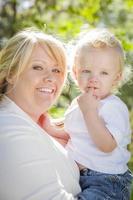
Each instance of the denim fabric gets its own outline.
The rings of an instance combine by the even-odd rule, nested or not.
[[[129,170],[123,174],[110,174],[102,173],[87,169],[83,169],[80,173],[80,185],[82,189],[82,191],[78,196],[78,200],[130,200],[130,193],[132,178],[132,174]]]

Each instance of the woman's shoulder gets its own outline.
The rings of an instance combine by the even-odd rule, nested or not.
[[[28,117],[26,117],[19,112],[14,111],[9,109],[10,108],[5,108],[1,109],[0,107],[0,137],[2,141],[11,142],[11,140],[14,144],[15,140],[12,140],[16,138],[17,140],[19,139],[24,140],[28,138],[30,136],[34,137],[32,136],[37,135],[34,133],[38,132],[39,128],[38,126],[38,130],[34,121],[32,124],[32,120],[28,119]]]
[[[11,100],[7,97],[4,97],[2,101],[0,103],[0,130],[3,129],[8,130],[6,129],[10,129],[11,130],[12,128],[15,129],[19,128],[20,130],[25,127],[26,128],[28,128],[29,127],[30,129],[34,127],[35,126],[35,122],[18,106]]]

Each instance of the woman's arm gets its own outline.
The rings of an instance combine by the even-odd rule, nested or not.
[[[46,200],[44,199],[51,200],[72,200],[76,199],[72,193],[67,191],[62,180],[61,176],[68,176],[68,185],[72,183],[69,183],[71,171],[67,170],[70,174],[64,168],[64,161],[60,155],[62,153],[54,150],[57,149],[52,144],[46,136],[45,139],[42,137],[35,136],[33,132],[24,133],[20,131],[13,134],[11,138],[7,137],[1,138],[0,149],[1,154],[0,159],[1,163],[0,178],[1,176],[0,183],[1,181],[0,188],[0,195],[1,199],[10,200],[8,199],[19,200],[25,199],[30,200]],[[62,174],[62,169],[64,169],[64,174]]]

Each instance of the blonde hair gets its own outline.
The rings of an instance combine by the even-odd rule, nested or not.
[[[77,64],[76,64],[79,57],[83,55],[82,54],[84,51],[85,50],[87,51],[93,48],[100,49],[107,48],[111,48],[115,50],[118,53],[119,57],[119,64],[120,70],[122,73],[122,80],[120,80],[117,86],[118,87],[122,86],[125,83],[131,78],[132,72],[130,67],[125,67],[124,60],[125,60],[125,56],[123,48],[120,41],[109,31],[106,29],[94,29],[80,36],[83,37],[78,41],[76,46],[75,49],[73,57],[73,63],[72,70],[75,71],[77,67]]]
[[[66,60],[66,56],[65,49],[60,41],[55,38],[51,36],[46,34],[39,30],[34,28],[28,28],[19,32],[8,41],[6,45],[2,50],[0,53],[0,98],[2,98],[3,94],[5,94],[7,89],[8,83],[8,79],[13,76],[16,78],[16,81],[19,80],[19,77],[26,67],[29,59],[36,45],[40,45],[44,46],[45,49],[50,58],[56,60],[57,64],[63,69],[64,81],[65,81],[67,65]]]

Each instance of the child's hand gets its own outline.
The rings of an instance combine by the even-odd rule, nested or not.
[[[99,99],[96,95],[95,97],[95,92],[93,88],[89,88],[88,91],[87,91],[78,97],[78,103],[80,108],[83,113],[89,112],[93,111],[91,112],[97,111],[99,104]]]

